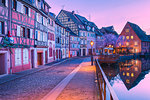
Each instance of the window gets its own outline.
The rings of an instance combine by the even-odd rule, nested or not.
[[[12,3],[12,7],[16,12],[17,8],[17,4],[16,0],[13,0]]]
[[[126,36],[126,39],[129,39],[129,36]]]
[[[129,79],[128,79],[126,79],[126,83],[128,83],[129,85],[130,81]]]
[[[124,30],[128,33],[129,31],[129,29]]]
[[[26,37],[25,34],[25,28],[23,27],[21,27],[21,35],[22,37]]]
[[[53,20],[51,25],[53,26],[53,22],[54,24]]]
[[[125,36],[123,36],[123,41],[125,38]]]
[[[16,36],[22,36],[20,35],[21,29],[21,27],[19,26],[17,26],[17,32]]]
[[[131,77],[134,77],[134,73],[131,73]]]
[[[29,62],[28,60],[29,58],[28,54],[29,56],[28,49],[23,49],[23,64],[28,64]]]
[[[28,15],[29,14],[29,10],[28,7],[24,6],[24,14]]]
[[[4,34],[4,22],[1,22],[0,20],[0,34]]]
[[[48,24],[50,24],[50,19],[48,19]]]
[[[137,40],[136,42],[135,40],[134,45],[137,46],[138,44]]]
[[[15,51],[15,66],[21,65],[21,61],[22,63],[21,58],[21,49],[20,48],[16,48]]]
[[[7,1],[3,0],[0,0],[0,4],[3,4],[1,5],[6,6],[5,3]]]
[[[129,46],[129,42],[126,42],[126,45]]]
[[[35,38],[37,41],[38,37],[38,31],[36,29],[35,34]]]
[[[16,6],[17,4],[17,11],[21,13],[23,13],[24,9],[23,4],[21,2],[17,1]]]
[[[131,40],[132,39],[135,37],[131,36]]]
[[[27,38],[30,38],[30,29],[27,29]]]

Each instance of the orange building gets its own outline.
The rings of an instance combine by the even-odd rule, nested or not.
[[[149,50],[150,43],[150,39],[149,41],[148,37],[144,31],[137,25],[133,23],[129,22],[128,21],[121,33],[119,37],[122,37],[122,41],[118,42],[117,43],[118,47],[123,48],[128,48],[129,52],[132,53],[142,53],[140,54],[150,53],[150,48]]]

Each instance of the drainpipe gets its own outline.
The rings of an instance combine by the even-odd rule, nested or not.
[[[8,32],[12,33],[11,28],[11,24],[12,16],[11,18],[12,12],[11,10],[12,6],[11,8],[12,4],[12,0],[8,0]],[[9,48],[10,54],[10,74],[12,74],[12,59],[11,48]]]

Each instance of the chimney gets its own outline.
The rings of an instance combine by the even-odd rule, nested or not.
[[[74,12],[76,11],[72,11],[72,14],[76,13]]]

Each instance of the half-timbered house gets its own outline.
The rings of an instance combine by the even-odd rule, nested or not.
[[[49,26],[48,21],[49,20],[50,20],[49,16],[47,15],[49,15],[49,11],[50,7],[44,0],[36,0],[36,7],[38,10],[36,12],[35,28],[35,45],[36,49],[35,54],[35,66],[43,65],[43,64],[47,63],[48,59],[48,46],[51,47],[52,47],[52,44],[48,44],[48,34],[51,35],[50,30],[48,27]]]
[[[55,60],[55,14],[54,14],[50,12],[49,14],[48,25],[49,30],[48,31],[48,61],[45,62],[49,62],[47,63],[51,62]]]
[[[70,30],[69,35],[70,33],[69,38],[69,57],[72,57],[79,56],[80,44],[80,38],[77,36],[79,35],[77,35]]]
[[[56,19],[55,24],[55,60],[60,60],[61,58],[61,28],[62,26],[60,22],[58,22],[60,21]]]
[[[9,25],[8,25],[9,23],[8,18],[9,20],[8,9],[9,9],[8,6],[8,0],[0,0],[0,75],[9,73],[10,63],[10,53],[9,49],[4,47],[4,45],[3,41],[5,37],[8,33],[9,29]]]
[[[75,11],[69,12],[70,11],[61,10],[57,17],[60,22],[66,27],[70,28],[72,32],[79,36],[80,38],[80,55],[82,56],[87,55],[87,42],[86,35],[87,33],[85,28],[81,22],[77,17],[75,13],[73,12]]]
[[[12,32],[12,36],[14,39],[14,49],[12,49],[13,54],[12,55],[12,72],[16,72],[24,70],[29,69],[34,66],[34,62],[33,58],[34,54],[34,37],[35,15],[35,10],[32,4],[34,4],[33,3],[27,0],[28,1],[22,0],[18,1],[16,0],[12,0],[12,9],[11,14],[12,12],[11,26]]]

